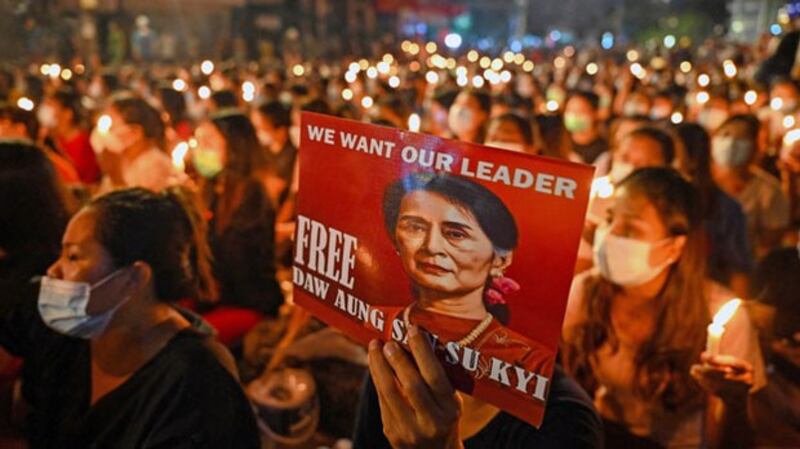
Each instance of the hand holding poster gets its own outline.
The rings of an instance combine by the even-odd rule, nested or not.
[[[542,420],[593,174],[593,168],[304,112],[301,125],[300,184],[293,278],[296,302],[327,322],[364,343],[376,338],[406,343],[408,323],[416,324],[434,336],[436,351],[455,388],[499,407],[537,427]]]

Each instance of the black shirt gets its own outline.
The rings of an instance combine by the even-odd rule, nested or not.
[[[573,142],[573,151],[580,156],[583,161],[588,164],[594,163],[600,155],[609,150],[608,142],[604,138],[599,138],[586,145],[581,145]]]
[[[557,366],[552,379],[551,389],[543,422],[539,429],[505,412],[501,412],[493,419],[477,434],[463,442],[466,449],[595,449],[603,447],[602,421],[594,409],[592,402],[584,391]],[[376,390],[372,381],[368,377],[363,391],[354,438],[353,449],[392,449],[382,430],[381,414]]]
[[[0,344],[13,354],[24,358],[22,378],[23,396],[32,408],[26,420],[31,449],[48,448],[68,449],[73,448],[259,448],[259,437],[252,409],[239,384],[220,363],[208,345],[208,336],[193,327],[177,333],[164,348],[126,381],[91,406],[90,341],[65,336],[50,330],[40,318],[36,305],[39,287],[37,283],[21,286],[2,285],[0,292]]]

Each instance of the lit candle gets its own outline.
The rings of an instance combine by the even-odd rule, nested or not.
[[[742,303],[741,299],[736,298],[729,301],[722,306],[713,318],[712,322],[707,329],[708,332],[707,337],[706,352],[711,356],[719,355],[719,348],[720,342],[725,331],[725,326],[732,318]]]
[[[409,116],[408,123],[408,129],[413,132],[419,132],[421,125],[421,119],[419,115],[415,113],[413,113]]]
[[[172,161],[173,165],[177,170],[181,171],[185,171],[185,165],[184,160],[187,153],[189,149],[189,145],[185,142],[179,142],[174,148],[171,154]]]
[[[97,126],[97,130],[102,133],[107,133],[110,131],[112,124],[112,120],[110,116],[105,114],[98,119]]]

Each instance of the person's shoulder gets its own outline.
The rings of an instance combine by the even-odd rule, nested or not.
[[[755,186],[759,188],[759,190],[768,190],[772,192],[782,192],[779,179],[760,167],[755,166],[751,168],[751,172],[753,175],[753,182]]]
[[[178,381],[189,384],[200,382],[206,385],[215,382],[237,383],[238,376],[233,358],[224,346],[213,337],[192,328],[187,328],[177,333],[170,341],[165,349],[167,350],[165,367]]]

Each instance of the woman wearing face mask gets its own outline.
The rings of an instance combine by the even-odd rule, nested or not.
[[[284,299],[275,277],[275,200],[285,184],[267,164],[266,156],[259,144],[254,127],[246,116],[238,112],[215,114],[211,119],[200,124],[195,134],[198,144],[193,155],[194,166],[201,177],[199,187],[205,206],[210,212],[209,239],[214,257],[214,272],[220,283],[220,299],[222,305],[241,307],[274,316]]]
[[[609,148],[608,143],[600,134],[598,118],[599,98],[592,92],[579,92],[572,94],[565,107],[564,120],[565,126],[570,133],[573,143],[573,150],[579,157],[581,162],[594,165],[602,155],[607,152]]]
[[[534,147],[534,132],[531,123],[518,115],[514,113],[507,113],[491,119],[487,128],[487,138],[483,145],[523,153],[536,154]]]
[[[712,172],[714,179],[723,191],[739,201],[747,217],[748,237],[756,256],[762,255],[779,245],[789,223],[789,204],[778,180],[753,164],[758,152],[757,143],[761,125],[755,116],[733,116],[723,124],[714,135],[711,144],[711,151],[713,163]]]
[[[491,108],[491,97],[484,92],[465,90],[458,94],[449,112],[448,119],[449,127],[455,139],[466,142],[479,143],[483,141],[484,132],[484,125],[489,116]]]
[[[98,154],[98,161],[104,174],[100,188],[101,193],[115,189],[130,187],[142,187],[155,191],[159,191],[169,186],[179,184],[185,181],[185,177],[175,169],[170,158],[165,151],[165,125],[158,111],[141,98],[126,93],[114,97],[110,105],[100,117],[91,137],[92,146]]]
[[[47,97],[37,112],[37,117],[42,127],[46,129],[48,133],[62,153],[68,156],[78,173],[82,182],[87,185],[92,185],[99,181],[101,175],[94,152],[90,143],[89,132],[81,127],[81,110],[80,99],[70,88],[61,88]]]
[[[120,190],[94,200],[71,220],[64,234],[61,257],[49,268],[40,284],[29,284],[5,295],[0,305],[0,344],[24,359],[22,396],[30,406],[27,422],[31,448],[123,447],[161,447],[258,448],[258,434],[249,403],[241,391],[231,357],[202,325],[169,304],[183,298],[204,296],[210,288],[202,222],[196,210],[192,210],[184,192],[174,191],[157,194],[143,189]]]
[[[387,323],[400,319],[408,333],[411,354],[407,354],[395,341],[382,345],[376,340],[369,347],[370,378],[366,386],[354,440],[355,449],[424,448],[455,449],[459,448],[494,449],[541,447],[597,448],[600,443],[598,423],[586,397],[572,389],[573,383],[556,367],[543,425],[538,429],[470,395],[469,386],[466,393],[455,393],[447,376],[458,378],[465,387],[488,375],[489,366],[472,357],[472,370],[440,363],[422,332],[429,331],[439,336],[440,345],[451,342],[474,351],[535,372],[548,368],[552,362],[550,349],[505,327],[510,311],[500,290],[504,270],[510,266],[519,233],[513,217],[502,201],[485,187],[450,174],[409,174],[390,186],[384,196],[384,223],[410,281],[414,302],[407,307],[385,308]],[[497,386],[483,384],[484,394]],[[509,394],[508,390],[498,389],[495,394]],[[388,334],[395,331],[387,326]]]
[[[574,280],[564,324],[562,356],[567,369],[594,396],[595,404],[606,421],[607,447],[631,447],[635,442],[644,445],[635,447],[748,447],[747,417],[748,387],[754,392],[764,386],[764,371],[755,332],[751,328],[746,311],[741,309],[727,325],[719,353],[727,356],[709,358],[703,353],[710,316],[733,295],[704,278],[705,253],[702,224],[693,187],[674,170],[666,168],[648,168],[634,172],[617,186],[607,222],[597,230],[594,245],[596,269],[578,276]],[[714,410],[714,418],[704,421],[705,410]],[[690,369],[701,360],[706,363],[690,374]],[[750,368],[746,375],[738,369],[748,364]]]
[[[753,267],[753,259],[747,236],[747,219],[739,203],[720,189],[711,175],[710,137],[701,125],[690,123],[682,123],[675,128],[687,157],[685,171],[697,190],[709,244],[708,273],[710,278],[729,287],[742,298],[747,296],[749,274]]]

